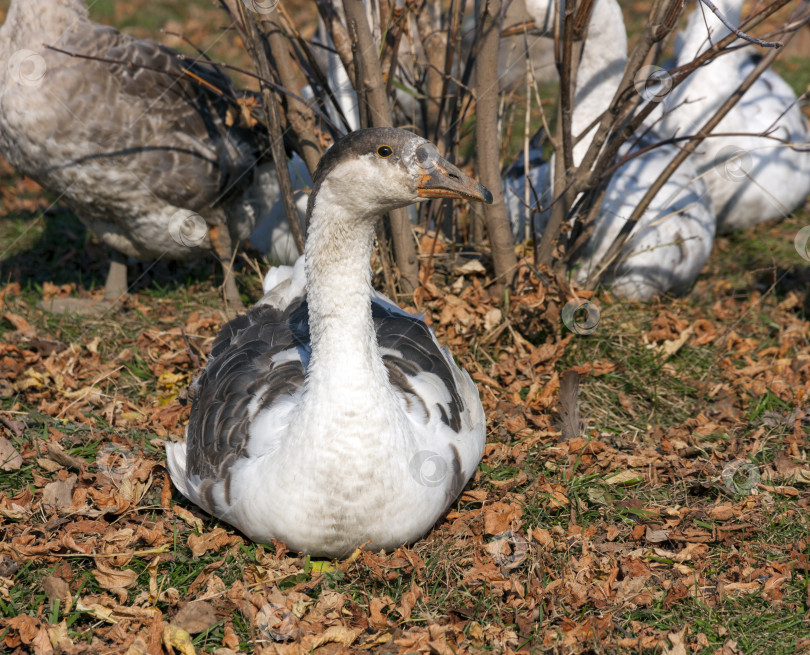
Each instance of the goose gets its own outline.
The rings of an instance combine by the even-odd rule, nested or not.
[[[789,85],[773,70],[767,69],[714,129],[719,134],[738,133],[742,136],[712,136],[704,140],[691,157],[699,174],[704,174],[714,203],[719,229],[724,232],[746,228],[764,221],[782,218],[804,202],[810,194],[810,133],[795,94]],[[752,45],[748,44],[699,68],[664,98],[666,111],[661,124],[661,133],[667,136],[693,134],[714,113],[759,62]],[[676,41],[676,58],[678,67],[687,64],[730,32],[717,17],[700,3]],[[734,26],[740,24],[743,0],[716,0],[715,4]],[[793,145],[757,135],[767,132]]]
[[[617,296],[630,300],[645,301],[662,294],[686,292],[698,276],[710,254],[715,234],[715,217],[706,185],[687,160],[676,171],[658,193],[634,228],[616,264],[608,271],[609,287]],[[621,9],[616,0],[595,0],[576,77],[572,131],[575,136],[583,133],[608,107],[621,81],[627,58],[626,33]],[[660,146],[630,159],[612,175],[584,257],[572,276],[580,285],[587,282],[644,194],[677,152],[674,146]],[[521,155],[504,178],[504,191],[515,238],[522,239],[525,231],[525,185],[530,182],[530,209],[547,206],[551,199],[553,161],[542,161],[540,149],[536,146],[531,150],[529,171],[523,170]],[[531,0],[526,3],[538,26],[550,24],[554,4],[549,0]],[[661,139],[649,126],[642,137],[625,145],[618,154],[621,159]],[[579,166],[589,146],[595,127],[573,146],[573,162]],[[548,218],[548,211],[535,216],[535,230],[541,235]]]
[[[409,314],[371,288],[371,258],[376,222],[384,212],[429,198],[457,198],[493,202],[489,191],[441,157],[433,144],[407,131],[393,128],[372,128],[352,132],[336,141],[319,162],[309,200],[306,254],[293,265],[270,270],[265,280],[266,294],[251,310],[227,324],[215,340],[207,366],[195,383],[191,413],[184,441],[166,444],[168,474],[182,495],[259,543],[279,540],[295,551],[325,557],[344,557],[363,544],[387,551],[421,538],[447,510],[476,470],[485,441],[485,418],[478,392],[468,373],[456,366],[424,321]]]
[[[82,222],[113,251],[104,297],[114,300],[127,291],[125,256],[143,260],[197,258],[213,251],[223,264],[226,300],[239,307],[239,294],[230,268],[235,242],[246,237],[279,197],[278,183],[270,157],[263,152],[260,131],[231,124],[233,105],[214,91],[231,89],[230,81],[215,67],[181,61],[174,50],[151,41],[138,39],[89,21],[85,0],[12,0],[0,37],[0,153],[20,172],[32,178],[73,209]],[[135,67],[69,56],[46,48],[43,44],[94,57],[140,64]]]

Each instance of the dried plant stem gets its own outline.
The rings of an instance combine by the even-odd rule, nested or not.
[[[309,106],[295,98],[286,96],[286,108],[287,122],[296,137],[295,148],[303,158],[312,175],[323,153],[318,143],[315,132],[315,118],[314,114]],[[296,88],[295,66],[292,58],[289,53],[287,39],[282,30],[277,12],[272,12],[264,24],[267,41],[282,85],[287,88]]]
[[[484,207],[484,215],[491,246],[496,278],[495,293],[499,293],[504,283],[511,284],[517,269],[517,261],[514,249],[513,239],[504,201],[498,157],[499,137],[496,128],[498,116],[498,54],[501,14],[501,0],[483,0],[478,20],[476,76],[476,119],[475,124],[476,152],[476,165],[480,181],[492,192],[494,203]]]
[[[262,102],[269,131],[270,146],[278,177],[281,196],[292,235],[299,253],[303,253],[305,248],[305,239],[293,193],[281,128],[281,121],[278,110],[278,103],[271,88],[266,83],[261,83]],[[268,79],[272,77],[270,62],[261,39],[259,29],[254,20],[248,13],[243,4],[239,2],[239,11],[245,31],[245,42],[248,49],[261,77]]]
[[[371,125],[379,127],[393,125],[392,116],[372,38],[362,0],[344,0],[343,4],[347,21],[355,25],[358,61],[362,61],[363,73],[363,89],[357,89],[358,93],[365,92]],[[405,293],[411,293],[418,287],[418,268],[415,245],[407,212],[401,209],[389,212],[397,268],[399,269],[401,290]]]
[[[747,34],[731,24],[727,18],[711,0],[701,0],[715,15],[723,25],[738,37],[751,43],[764,47],[768,47],[779,48],[783,46],[783,42],[764,41]]]

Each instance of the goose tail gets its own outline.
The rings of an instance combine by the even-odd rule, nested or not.
[[[186,460],[187,456],[186,441],[181,442],[170,442],[166,443],[167,463],[168,472],[172,482],[179,491],[186,497],[190,497],[186,484]]]

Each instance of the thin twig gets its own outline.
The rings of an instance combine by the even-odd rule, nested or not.
[[[303,253],[305,248],[305,237],[294,198],[283,140],[281,125],[277,102],[269,85],[263,82],[261,86],[262,104],[268,126],[269,143],[275,165],[282,200],[290,229],[299,254]],[[240,2],[239,9],[246,32],[246,44],[262,77],[269,78],[271,74],[269,60],[257,25],[248,14],[244,4]]]
[[[781,48],[784,44],[779,41],[764,41],[758,38],[752,36],[733,26],[727,18],[711,0],[699,0],[711,10],[724,26],[738,37],[751,43],[758,45],[762,47]]]

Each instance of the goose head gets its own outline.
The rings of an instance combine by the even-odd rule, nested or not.
[[[350,133],[335,143],[323,156],[316,171],[307,214],[320,213],[328,207],[359,220],[374,220],[385,212],[431,198],[457,198],[492,203],[492,194],[484,186],[476,182],[440,155],[435,145],[409,131],[393,128],[370,128]]]

